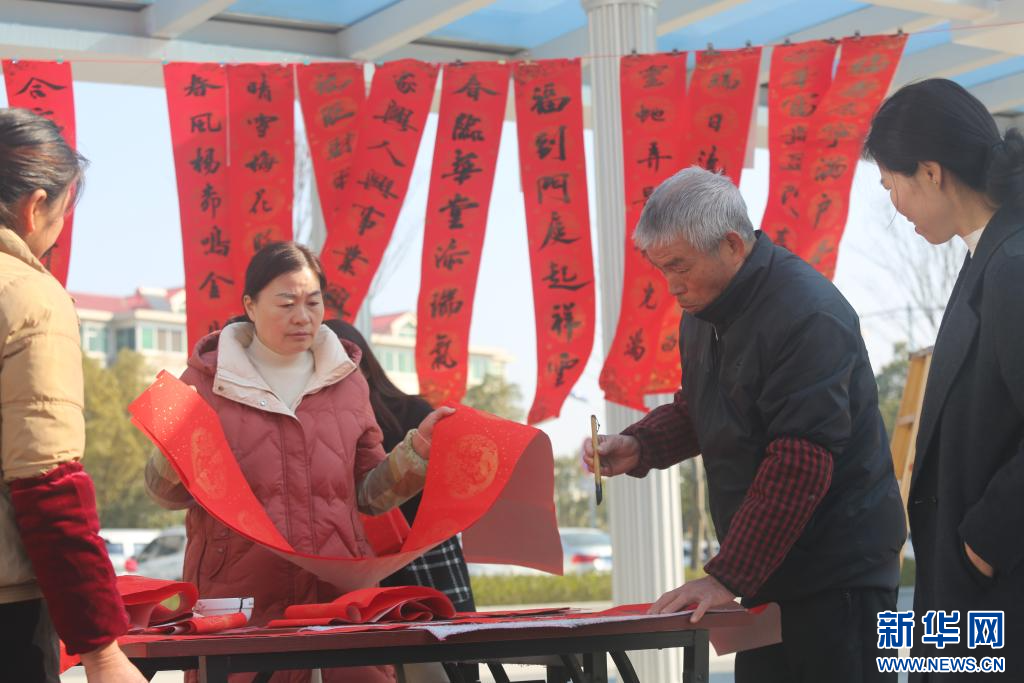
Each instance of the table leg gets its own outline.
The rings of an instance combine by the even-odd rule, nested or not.
[[[619,676],[623,683],[640,683],[633,666],[626,653],[622,651],[611,651],[611,656],[619,673]]]
[[[707,630],[694,630],[694,646],[684,647],[683,656],[683,683],[709,683],[709,643]]]
[[[466,683],[461,671],[457,664],[449,662],[442,662],[441,664],[450,682],[451,683]]]
[[[491,673],[495,683],[510,683],[510,680],[501,663],[495,662],[487,662],[487,666]]]
[[[587,679],[581,667],[579,662],[574,654],[562,654],[559,655],[564,667],[568,674],[572,683],[587,683]]]
[[[228,683],[228,678],[230,658],[227,656],[200,656],[199,659],[198,673],[199,683]]]
[[[569,674],[563,667],[552,665],[546,667],[546,683],[565,683],[569,678]]]
[[[587,680],[591,683],[607,683],[608,679],[607,654],[602,651],[597,652],[585,653],[583,657],[583,665],[584,671],[587,675]]]

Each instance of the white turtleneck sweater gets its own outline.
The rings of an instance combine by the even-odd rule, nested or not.
[[[963,236],[962,239],[967,247],[972,258],[974,257],[975,251],[978,243],[985,228],[984,226],[976,230]]]
[[[255,367],[277,397],[293,411],[298,405],[305,389],[314,372],[314,353],[310,350],[291,355],[282,355],[272,350],[260,341],[259,337],[254,333],[252,342],[245,351]]]

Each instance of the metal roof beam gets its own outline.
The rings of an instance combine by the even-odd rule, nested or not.
[[[167,39],[173,39],[205,22],[233,4],[234,0],[156,0],[142,11],[142,20],[147,35]]]
[[[923,50],[904,56],[893,79],[893,88],[898,88],[908,83],[928,78],[938,77],[949,78],[1003,61],[1011,57],[1007,53],[951,43]]]
[[[968,90],[975,96],[992,112],[1002,112],[1024,107],[1024,72],[1023,72],[979,84]]]
[[[864,0],[869,4],[877,6],[916,12],[923,14],[944,17],[948,19],[967,21],[978,21],[992,18],[997,12],[995,3],[990,0]]]

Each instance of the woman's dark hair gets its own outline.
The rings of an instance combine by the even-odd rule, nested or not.
[[[329,319],[323,323],[340,338],[356,344],[362,351],[360,366],[369,386],[370,402],[378,424],[384,432],[400,433],[402,429],[401,423],[388,406],[389,402],[406,399],[410,396],[403,392],[391,382],[363,336],[354,326],[339,319]]]
[[[38,189],[44,190],[47,195],[45,202],[48,206],[62,199],[69,191],[73,193],[72,200],[77,201],[82,192],[84,170],[88,164],[87,160],[69,146],[53,122],[26,109],[0,109],[0,224],[22,234],[23,226],[18,225],[17,204]]]
[[[246,269],[243,296],[248,296],[252,299],[256,299],[259,293],[272,281],[279,276],[309,268],[317,277],[322,291],[326,290],[326,279],[320,261],[310,249],[293,241],[273,242],[261,248],[251,259]],[[248,315],[244,313],[227,322],[252,322]]]
[[[935,78],[913,83],[903,87],[886,100],[875,115],[864,146],[864,157],[874,160],[887,170],[909,176],[915,173],[920,162],[935,161],[973,190],[984,193],[998,206],[1024,202],[1024,139],[1018,129],[1010,129],[1001,137],[995,121],[984,105],[964,88],[953,81]]]

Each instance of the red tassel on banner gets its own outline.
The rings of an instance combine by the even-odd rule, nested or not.
[[[292,208],[294,188],[294,81],[292,67],[272,64],[239,64],[227,66],[229,129],[228,202],[230,231],[236,241],[233,257],[236,277],[242,282],[248,264],[255,252],[270,242],[292,240]]]
[[[296,66],[296,72],[299,95],[318,193],[327,233],[331,234],[336,229],[343,204],[343,190],[347,186],[357,140],[359,116],[365,100],[365,83],[362,63],[330,62]]]
[[[203,336],[222,327],[226,320],[241,312],[241,294],[244,285],[235,272],[233,257],[238,241],[232,238],[228,225],[227,176],[227,78],[224,67],[209,63],[173,63],[163,66],[177,181],[184,261],[188,348],[192,348]]]
[[[426,213],[422,263],[422,278],[418,303],[416,361],[420,392],[432,405],[461,401],[466,389],[469,336],[473,305],[508,91],[509,66],[495,62],[480,62],[448,66],[444,69],[440,110]]]
[[[678,310],[666,289],[664,278],[633,244],[632,235],[648,196],[666,178],[683,166],[686,153],[685,119],[686,53],[627,56],[620,61],[620,81],[625,193],[625,258],[622,303],[615,337],[608,351],[599,382],[608,400],[646,412],[643,399],[656,357],[657,336],[652,335],[662,328],[663,309]]]
[[[758,82],[761,47],[728,51],[707,51],[698,53],[696,68],[692,76],[688,98],[690,145],[689,157],[681,168],[694,164],[727,175],[738,187],[743,168]],[[679,389],[681,382],[681,369],[678,352],[678,338],[681,313],[675,301],[666,296],[662,309],[662,323],[655,347],[656,357],[646,393],[670,393]]]
[[[777,244],[794,250],[798,240],[796,230],[799,219],[799,200],[803,166],[812,116],[821,104],[831,82],[833,65],[838,43],[831,41],[812,41],[778,46],[773,49],[770,76],[769,101],[769,132],[770,174],[768,198],[760,228]]]
[[[363,109],[358,144],[345,189],[344,202],[336,229],[328,235],[321,257],[328,283],[325,301],[328,315],[351,321],[364,300],[389,242],[406,194],[427,115],[432,101],[438,70],[436,65],[407,59],[387,63],[376,68],[368,101]]]
[[[70,62],[10,60],[2,60],[9,108],[26,108],[53,121],[60,129],[67,143],[72,149],[76,149],[76,132],[72,74]],[[63,229],[55,244],[41,259],[43,263],[59,282],[66,287],[71,252],[73,219],[70,213],[65,218]]]
[[[532,424],[557,416],[565,399],[583,371],[592,349],[595,326],[595,294],[584,149],[580,61],[576,59],[516,63],[514,73],[520,167],[530,251],[537,333],[537,390],[527,421]]]
[[[806,156],[809,162],[804,166],[800,192],[800,214],[797,253],[830,279],[834,276],[838,245],[845,227],[850,192],[863,141],[875,112],[886,94],[902,53],[907,35],[843,38],[840,59],[833,82],[812,122]]]

